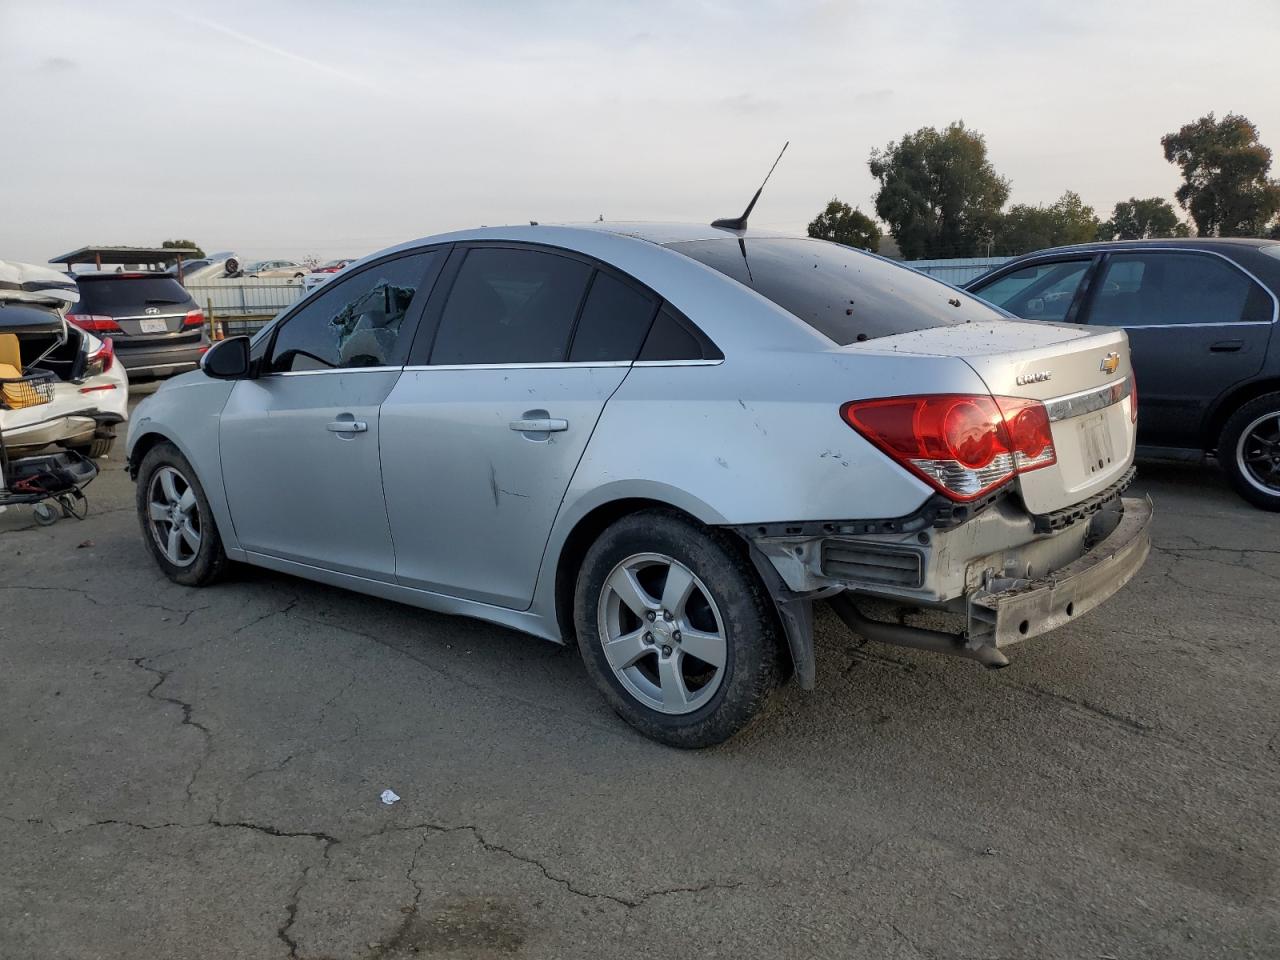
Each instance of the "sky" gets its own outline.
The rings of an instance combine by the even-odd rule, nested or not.
[[[208,3],[0,0],[0,109],[8,116],[0,156],[0,258],[38,262],[87,244],[153,244],[177,236],[252,259],[356,256],[420,236],[481,224],[637,219],[703,222],[740,213],[785,140],[791,144],[753,215],[752,225],[800,231],[833,195],[872,213],[875,184],[866,167],[869,153],[910,131],[960,120],[985,136],[991,162],[1011,183],[1011,203],[1049,203],[1071,188],[1106,218],[1116,200],[1174,194],[1179,175],[1163,158],[1158,138],[1209,111],[1243,113],[1259,126],[1263,142],[1280,151],[1280,87],[1274,64],[1280,40],[1279,0],[1128,0],[919,2],[915,0],[509,0],[221,1]]]

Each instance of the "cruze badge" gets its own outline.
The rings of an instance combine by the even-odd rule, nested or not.
[[[1016,378],[1016,384],[1020,386],[1048,381],[1053,376],[1051,371],[1046,370],[1033,373],[1018,375]]]
[[[1118,352],[1110,352],[1102,360],[1100,366],[1101,373],[1112,374],[1116,372],[1119,366],[1120,358]]]

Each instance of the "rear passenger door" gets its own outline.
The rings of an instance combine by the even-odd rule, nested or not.
[[[1106,255],[1082,318],[1088,324],[1124,327],[1128,333],[1139,394],[1138,443],[1177,448],[1200,448],[1206,413],[1214,401],[1231,386],[1258,373],[1265,357],[1275,309],[1271,296],[1245,272],[1224,257],[1212,253],[1150,248]]]
[[[660,303],[652,293],[631,280],[575,254],[541,247],[474,243],[456,248],[433,296],[406,370],[381,408],[383,482],[396,555],[396,578],[404,585],[516,609],[529,607],[548,534],[568,485],[607,400],[623,381],[647,334]]]

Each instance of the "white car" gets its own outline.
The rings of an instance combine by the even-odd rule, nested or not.
[[[307,275],[309,269],[306,265],[287,260],[269,260],[252,263],[244,268],[244,275],[250,277],[300,279]]]
[[[36,304],[0,303],[0,437],[10,458],[45,452],[58,447],[71,449],[91,457],[104,457],[110,452],[118,425],[127,420],[128,380],[123,364],[116,360],[111,339],[104,340],[65,321],[56,308]]]

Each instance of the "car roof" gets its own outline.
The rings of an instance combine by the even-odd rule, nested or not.
[[[668,223],[599,222],[586,224],[520,225],[475,228],[419,238],[371,254],[347,269],[358,271],[364,264],[391,255],[430,246],[473,241],[493,241],[543,245],[579,253],[603,261],[651,288],[698,324],[723,349],[732,342],[763,349],[810,349],[831,343],[809,325],[742,284],[667,245],[696,240],[793,237],[777,231],[731,230],[699,225]],[[737,306],[726,310],[726,300],[732,300]]]
[[[1208,250],[1230,248],[1242,248],[1257,249],[1277,244],[1276,240],[1261,238],[1241,238],[1189,237],[1156,239],[1100,241],[1046,248],[1021,255],[1017,259],[1059,254],[1066,252],[1088,252],[1177,247]]]

